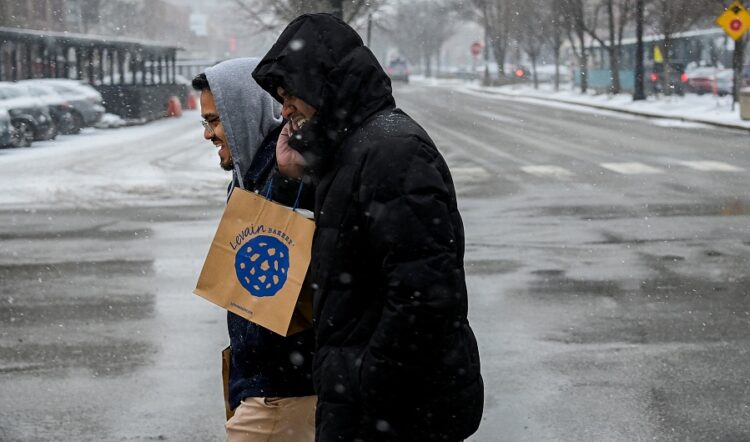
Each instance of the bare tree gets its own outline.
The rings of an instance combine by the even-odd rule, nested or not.
[[[636,41],[635,58],[634,85],[633,101],[642,101],[646,99],[644,80],[644,51],[643,36],[644,20],[645,0],[635,0]]]
[[[595,7],[594,13],[598,15],[603,10],[607,17],[608,41],[606,41],[600,36],[596,27],[586,29],[590,36],[600,44],[607,51],[610,63],[611,79],[610,93],[616,94],[621,92],[620,71],[620,62],[622,43],[625,28],[633,17],[634,7],[633,0],[600,0],[599,4]],[[593,22],[598,22],[598,16]]]
[[[481,24],[485,29],[489,46],[495,58],[500,76],[505,75],[505,62],[510,38],[511,30],[515,18],[513,10],[514,4],[517,0],[471,0],[471,3],[478,13],[478,17]]]
[[[649,16],[656,32],[663,35],[662,53],[664,60],[663,62],[664,70],[662,77],[662,90],[668,95],[672,94],[668,84],[671,78],[673,41],[674,35],[688,29],[704,16],[705,6],[705,0],[651,0],[650,7],[648,11]]]
[[[552,9],[548,8],[547,0],[524,0],[526,1],[514,3],[514,13],[518,18],[516,34],[520,45],[531,61],[532,67],[532,73],[534,88],[538,89],[539,84],[537,70],[537,63],[546,39],[547,26],[551,18]]]
[[[622,52],[622,45],[625,29],[635,17],[635,0],[616,0],[616,6],[611,5],[613,0],[607,0],[609,3],[608,8],[610,37],[610,41],[615,47],[611,52],[611,66],[613,77],[612,93],[616,94],[621,92],[620,72],[620,68]]]
[[[578,62],[580,83],[581,83],[581,92],[585,93],[588,89],[588,52],[586,36],[589,34],[589,30],[597,27],[596,19],[598,16],[595,6],[594,9],[588,0],[563,0],[565,22],[568,38],[571,44],[571,48]]]
[[[548,20],[548,31],[543,34],[549,47],[553,54],[555,66],[554,87],[554,91],[559,91],[560,83],[560,73],[561,51],[565,30],[565,21],[563,3],[564,0],[551,0],[552,3]]]
[[[412,14],[421,14],[421,8],[413,3],[401,2],[396,7],[395,11],[387,16],[384,23],[380,25],[384,27],[389,38],[396,46],[401,54],[405,57],[413,64],[417,64],[422,61],[423,47],[423,29],[419,26],[414,26]]]
[[[437,59],[438,70],[440,66],[440,53],[446,40],[452,36],[455,30],[455,11],[452,0],[413,0],[409,1],[400,1],[393,12],[386,20],[385,28],[389,31],[388,35],[401,52],[413,63],[423,62],[425,76],[432,77],[432,66],[433,56]]]
[[[364,17],[381,6],[384,0],[350,0],[345,2],[333,0],[226,0],[238,9],[241,14],[260,32],[269,31],[276,31],[301,14],[315,12],[336,12],[341,7],[343,20],[350,24]]]

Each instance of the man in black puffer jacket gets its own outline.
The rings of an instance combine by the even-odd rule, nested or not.
[[[317,342],[312,375],[318,399],[316,441],[460,441],[477,431],[483,408],[483,387],[476,341],[467,319],[468,306],[464,270],[464,234],[450,171],[431,139],[419,125],[396,107],[387,75],[356,32],[340,20],[326,13],[301,16],[292,22],[252,73],[258,83],[284,105],[282,114],[296,124],[288,145],[304,157],[304,175],[317,185],[315,200],[316,227],[310,276],[315,285],[314,316]]]

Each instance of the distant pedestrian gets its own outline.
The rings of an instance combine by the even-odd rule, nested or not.
[[[318,401],[316,437],[319,442],[348,441],[459,441],[477,431],[483,410],[483,385],[476,341],[467,319],[468,306],[464,270],[464,233],[449,168],[426,132],[403,111],[396,109],[388,76],[354,30],[330,14],[304,15],[291,22],[252,74],[258,83],[284,105],[282,114],[294,122],[298,129],[287,142],[303,159],[298,170],[317,185],[315,204],[316,226],[310,279],[315,283],[314,316],[317,342],[313,375]]]
[[[314,337],[311,329],[285,338],[228,311],[228,327],[231,351],[231,360],[229,374],[229,403],[235,414],[226,424],[228,442],[295,442],[314,441],[315,398],[311,378],[311,365]],[[208,69],[193,80],[192,86],[201,92],[200,99],[205,138],[217,147],[221,168],[234,173],[228,192],[237,187],[252,191],[264,191],[273,178],[273,199],[290,206],[294,203],[299,183],[281,177],[276,167],[275,151],[277,139],[283,126],[279,105],[253,81],[250,74],[257,64],[258,59],[235,59],[223,62]]]

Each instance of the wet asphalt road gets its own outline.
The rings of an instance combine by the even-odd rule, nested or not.
[[[739,441],[750,440],[750,284],[750,134],[605,115],[514,100],[490,99],[443,88],[412,84],[395,86],[398,103],[430,132],[452,167],[466,230],[470,317],[480,343],[486,387],[486,410],[483,425],[471,441]],[[223,205],[225,177],[218,169],[213,147],[201,139],[197,113],[189,113],[183,119],[157,122],[144,127],[85,134],[76,149],[55,149],[53,145],[21,151],[0,151],[0,425],[1,441],[202,441],[223,439],[219,352],[227,342],[223,311],[191,293]]]

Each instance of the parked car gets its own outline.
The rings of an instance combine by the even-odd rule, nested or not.
[[[56,127],[58,133],[67,134],[74,134],[80,132],[80,127],[76,126],[73,115],[73,107],[50,86],[31,81],[18,82],[16,85],[24,91],[26,96],[35,97],[47,105],[49,112]]]
[[[684,95],[688,81],[688,77],[685,71],[685,65],[681,63],[670,63],[670,68],[668,72],[669,77],[666,81],[666,86],[670,89],[672,93],[679,95]],[[652,92],[657,95],[665,92],[664,89],[665,63],[652,63],[648,68],[648,82]]]
[[[34,97],[25,96],[22,90],[13,83],[5,82],[0,82],[0,106],[7,108],[11,117],[11,122],[16,131],[15,145],[19,147],[27,147],[31,145],[32,140],[41,140],[54,138],[56,134],[56,130],[47,106]]]
[[[720,96],[731,95],[733,89],[734,73],[733,69],[717,67],[701,67],[693,70],[687,73],[689,90],[700,95],[707,93],[716,94]],[[742,71],[741,88],[750,84],[750,66],[746,66]]]
[[[706,66],[692,69],[686,72],[687,78],[687,87],[688,91],[701,95],[709,93],[713,93],[715,82],[715,75],[724,68]]]
[[[63,79],[35,79],[30,81],[50,86],[71,105],[74,123],[78,128],[92,126],[101,119],[105,112],[101,94],[94,88],[84,83],[75,80]]]
[[[11,118],[9,113],[7,109],[0,107],[0,147],[6,147],[13,146],[14,142],[14,137],[15,133],[11,122]]]
[[[409,83],[409,77],[410,73],[407,62],[402,59],[398,58],[391,61],[387,66],[386,71],[393,82],[394,81],[400,81],[405,83]]]

